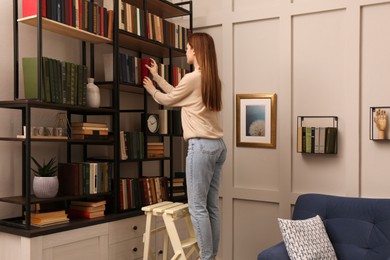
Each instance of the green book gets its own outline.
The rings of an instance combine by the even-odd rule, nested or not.
[[[337,128],[333,127],[328,127],[326,128],[325,147],[325,153],[332,154],[332,153],[336,153],[336,148],[337,132]]]
[[[70,66],[71,71],[70,72],[70,92],[71,90],[70,99],[70,104],[72,105],[76,105],[76,93],[77,93],[75,80],[76,80],[75,74],[76,66],[74,63],[71,63]]]
[[[23,68],[23,76],[24,80],[25,98],[27,99],[37,99],[38,97],[38,71],[37,58],[35,57],[24,57],[22,58]]]
[[[49,65],[49,61],[48,58],[44,57],[43,58],[43,74],[44,92],[44,100],[47,102],[51,102],[50,83]]]
[[[312,142],[312,131],[311,127],[307,127],[305,128],[306,132],[306,153],[312,153],[312,148],[311,150]]]

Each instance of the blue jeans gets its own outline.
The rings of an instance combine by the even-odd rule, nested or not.
[[[222,167],[226,159],[227,150],[223,139],[191,138],[188,142],[188,152],[186,160],[186,174],[188,201],[191,218],[195,231],[201,255],[201,260],[208,260],[213,259],[217,255],[220,236],[219,198],[220,175]]]

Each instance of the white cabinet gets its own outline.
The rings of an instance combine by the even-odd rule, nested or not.
[[[122,260],[142,259],[143,255],[143,235],[145,231],[145,225],[146,219],[144,215],[140,216],[113,222],[108,223],[109,236],[108,240],[109,248],[109,260]]]
[[[63,260],[67,259],[76,260],[104,260],[108,259],[108,225],[106,224],[101,224],[72,230],[41,236],[30,238],[4,233],[0,233],[0,260]]]
[[[101,260],[142,259],[143,255],[143,234],[145,230],[145,215],[128,218],[101,224],[56,233],[47,235],[30,238],[6,233],[0,232],[0,260],[84,260]]]

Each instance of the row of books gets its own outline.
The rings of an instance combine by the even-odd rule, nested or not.
[[[122,1],[120,6],[119,19],[119,29],[124,30],[142,37],[162,43],[166,45],[184,50],[185,48],[190,30],[186,28],[163,19],[163,18],[149,12],[145,12],[141,9],[126,2]]]
[[[57,60],[45,57],[42,57],[42,90],[41,97],[46,102],[58,103],[85,106],[86,104],[87,74],[87,68],[86,66]],[[25,95],[26,99],[38,99],[38,71],[38,61],[37,57],[22,57],[23,68],[23,72]]]
[[[297,138],[297,147],[298,152],[305,153],[320,153],[331,154],[337,152],[337,127],[298,127]]]
[[[96,34],[105,37],[112,38],[113,18],[113,10],[108,10],[105,6],[99,5],[97,1],[89,0],[42,0],[42,17],[44,17],[70,26]],[[37,15],[37,0],[23,0],[22,5],[22,13],[23,17],[27,17]]]
[[[148,70],[145,65],[150,65],[150,58],[141,58],[122,53],[120,54],[119,73],[119,78],[120,82],[134,84],[138,84],[138,85],[142,84],[142,79],[146,76],[150,76]],[[157,62],[158,70],[159,75],[162,76],[165,80],[169,81],[169,65],[162,64]]]
[[[173,200],[181,198],[186,196],[186,189],[185,172],[175,172],[173,179],[168,181],[168,189],[173,191],[172,192]]]
[[[69,217],[86,218],[90,219],[105,216],[106,204],[106,200],[101,200],[99,201],[71,201],[70,205],[66,211],[67,212]]]
[[[71,135],[72,139],[96,140],[101,140],[108,139],[109,129],[107,124],[105,123],[82,122],[81,122],[72,122],[71,125]]]
[[[111,190],[113,174],[113,167],[112,163],[108,162],[82,162],[78,163],[59,163],[58,166],[59,191],[59,195],[79,195],[94,194],[106,192],[110,192]]]
[[[173,47],[184,50],[186,46],[190,32],[190,30],[180,25],[173,23],[162,18],[156,15],[147,12],[146,14],[147,18],[146,22],[147,26],[146,31],[147,29],[147,38],[167,45]]]
[[[130,159],[130,160],[143,159],[144,157],[144,136],[143,132],[134,132],[120,131],[120,142],[121,160],[125,160]]]
[[[120,210],[134,209],[139,208],[146,205],[149,205],[168,200],[167,183],[168,182],[166,177],[150,177],[146,178],[124,178],[120,179]]]

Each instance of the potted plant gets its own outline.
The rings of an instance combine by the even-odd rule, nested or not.
[[[59,182],[58,184],[57,170],[58,166],[57,166],[55,158],[51,158],[47,164],[43,161],[42,165],[33,157],[31,157],[32,161],[33,161],[37,168],[32,170],[34,174],[33,185],[33,191],[36,197],[41,198],[52,198],[56,196],[58,192]]]

